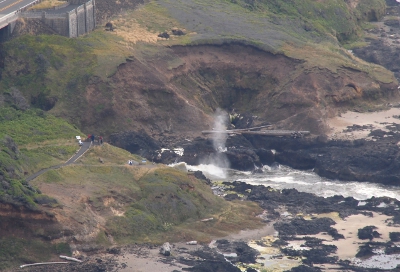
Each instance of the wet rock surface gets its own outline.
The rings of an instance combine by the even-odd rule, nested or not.
[[[368,30],[369,36],[373,36],[376,38],[368,39],[369,45],[361,48],[354,49],[353,52],[356,56],[364,60],[381,65],[395,73],[396,79],[400,79],[399,67],[400,41],[399,43],[400,35],[400,27],[398,17],[400,14],[399,2],[386,0],[387,7],[387,16],[385,16],[381,22],[374,24],[375,27]]]
[[[275,155],[275,160],[280,163],[298,169],[313,169],[318,175],[333,179],[361,181],[368,181],[396,185],[400,182],[399,148],[397,144],[400,140],[400,135],[396,133],[390,133],[386,132],[385,134],[377,133],[372,133],[375,139],[372,141],[363,139],[355,140],[333,140],[325,142],[317,140],[318,138],[312,139],[302,138],[298,139],[286,138],[275,138],[248,136],[248,140],[253,144],[254,148],[274,149],[278,152]]]
[[[204,247],[204,248],[191,254],[196,257],[197,257],[196,261],[193,263],[193,267],[189,268],[183,268],[182,271],[204,272],[208,271],[223,272],[223,271],[230,272],[238,272],[242,271],[231,263],[226,261],[223,255],[219,253],[214,249],[208,247]]]
[[[397,125],[387,123],[387,131],[379,130],[372,130],[369,135],[370,139],[344,140],[328,140],[323,137],[295,138],[291,137],[271,137],[256,135],[239,135],[227,137],[226,149],[216,153],[211,139],[197,138],[192,141],[181,141],[171,142],[171,138],[166,142],[153,140],[150,136],[145,133],[128,132],[112,135],[109,139],[113,144],[144,157],[153,162],[168,164],[182,162],[192,165],[207,164],[216,164],[222,167],[228,167],[243,171],[262,171],[262,165],[268,165],[272,167],[277,163],[289,166],[296,169],[312,169],[319,175],[327,178],[354,181],[365,181],[381,183],[389,185],[400,185],[400,149],[398,143],[400,143],[400,136]],[[363,126],[352,126],[347,129],[353,131],[368,129]],[[183,154],[179,154],[173,149],[178,147],[183,149]]]
[[[325,198],[316,196],[312,194],[300,192],[294,189],[275,190],[270,187],[249,185],[238,181],[223,183],[230,186],[229,190],[244,196],[241,198],[258,202],[260,206],[267,210],[267,219],[276,221],[274,228],[279,232],[278,239],[272,244],[280,249],[284,256],[301,257],[304,265],[294,268],[289,271],[321,271],[312,266],[319,264],[331,264],[340,265],[345,271],[393,271],[391,270],[381,270],[364,268],[354,265],[347,261],[343,261],[332,255],[337,251],[336,246],[323,244],[324,240],[306,236],[321,233],[329,234],[334,240],[346,238],[335,227],[335,222],[330,218],[319,218],[313,217],[307,220],[297,214],[316,214],[336,212],[343,218],[353,214],[363,214],[371,217],[373,212],[378,212],[387,215],[393,216],[393,220],[400,215],[400,204],[398,200],[385,197],[364,200],[360,206],[359,201],[351,197],[336,196]],[[398,239],[398,233],[394,232],[390,234],[391,241],[385,243],[372,241],[381,236],[375,226],[367,225],[358,230],[358,238],[370,240],[359,247],[356,257],[361,258],[367,258],[378,254],[382,249],[385,254],[399,254],[400,250],[393,242]],[[299,249],[287,247],[291,241],[300,241],[304,240]],[[388,227],[394,223],[387,221]]]
[[[231,262],[235,263],[239,262],[246,263],[256,263],[256,258],[259,254],[260,253],[256,250],[247,245],[247,243],[243,242],[239,242],[237,241],[231,242],[227,240],[223,239],[224,240],[218,240],[216,241],[217,247],[222,253],[234,253],[233,257],[229,257],[229,255],[225,255]]]
[[[114,271],[115,267],[117,267],[117,262],[111,258],[99,259],[101,258],[88,258],[82,263],[70,262],[67,264],[42,265],[38,266],[27,267],[23,269],[23,271],[32,272],[99,272]],[[65,261],[64,259],[60,261]]]
[[[363,228],[358,230],[358,238],[361,239],[367,239],[372,240],[375,238],[379,238],[381,235],[374,229],[377,229],[377,227],[373,226],[367,226]]]
[[[318,266],[330,264],[340,267],[341,271],[379,271],[381,270],[358,267],[347,261],[339,260],[335,254],[337,250],[337,246],[324,244],[324,240],[307,236],[320,233],[327,233],[335,239],[342,239],[346,238],[335,227],[335,223],[332,219],[324,217],[312,217],[307,220],[297,214],[315,214],[329,212],[338,212],[341,217],[359,213],[370,215],[372,211],[381,213],[400,218],[400,201],[386,197],[378,198],[372,198],[361,202],[351,197],[345,198],[341,196],[337,196],[326,198],[316,196],[312,194],[300,192],[294,189],[276,190],[269,187],[251,185],[238,181],[224,183],[230,185],[229,190],[237,193],[231,193],[233,201],[239,199],[255,201],[266,210],[266,221],[275,220],[274,227],[279,233],[273,245],[275,248],[279,248],[282,256],[301,260],[302,264],[287,271],[322,271]],[[259,252],[250,247],[246,242],[221,239],[216,241],[212,247],[205,245],[191,249],[189,245],[182,247],[171,244],[171,253],[168,257],[158,253],[160,257],[159,262],[170,265],[182,265],[178,271],[237,272],[242,271],[234,264],[245,264],[245,271],[255,271],[249,264],[254,264],[259,257]],[[126,268],[127,264],[116,261],[116,258],[129,252],[134,253],[139,257],[153,259],[149,254],[150,248],[159,251],[159,246],[149,245],[135,245],[129,249],[109,248],[107,257],[84,259],[84,263],[73,263],[61,266],[39,267],[32,267],[26,271],[117,271],[122,268]],[[399,234],[393,231],[390,235],[391,241],[383,242],[368,241],[359,247],[356,257],[365,258],[375,256],[378,248],[386,254],[399,254],[400,250],[393,242],[398,239]],[[359,235],[368,239],[378,237],[375,227],[371,224],[359,229]],[[299,243],[300,248],[296,249],[288,246],[293,241]]]
[[[281,236],[300,235],[306,235],[317,234],[321,232],[327,232],[331,229],[331,225],[333,225],[336,223],[332,219],[328,218],[317,218],[309,220],[305,220],[304,218],[295,218],[287,222],[279,222],[274,224],[274,228],[278,231]]]

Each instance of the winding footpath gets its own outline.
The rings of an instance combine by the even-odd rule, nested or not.
[[[40,175],[52,169],[56,169],[61,168],[65,166],[67,166],[73,163],[78,159],[90,148],[91,144],[91,142],[83,142],[83,144],[76,154],[69,159],[69,160],[62,164],[53,166],[39,171],[26,178],[26,182],[27,180],[28,182],[34,179]]]

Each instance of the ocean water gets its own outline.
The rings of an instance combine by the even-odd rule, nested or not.
[[[230,169],[226,169],[213,165],[202,164],[204,165],[193,166],[187,165],[187,169],[193,171],[200,170],[209,178],[214,181],[241,181],[249,184],[269,186],[276,189],[287,189],[294,188],[298,191],[312,193],[324,197],[328,197],[336,195],[341,195],[345,197],[351,196],[358,200],[363,200],[371,198],[372,196],[379,197],[384,196],[400,200],[400,187],[394,186],[390,186],[366,182],[331,180],[321,177],[312,171],[306,171],[296,170],[286,166],[281,165],[277,167],[272,168],[268,166],[263,167],[263,173],[255,173],[238,171]]]

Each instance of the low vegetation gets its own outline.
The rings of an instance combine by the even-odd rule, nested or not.
[[[15,267],[20,265],[24,263],[30,263],[38,261],[49,261],[53,254],[66,255],[70,255],[71,253],[68,244],[63,243],[59,243],[51,245],[47,242],[42,241],[38,239],[27,240],[21,237],[10,237],[4,236],[0,238],[0,271],[8,268],[11,266]]]
[[[30,10],[36,10],[49,9],[65,5],[67,4],[67,1],[53,0],[46,0],[42,1],[38,4],[35,5],[30,8]]]
[[[0,108],[0,145],[1,149],[0,156],[0,178],[1,180],[0,201],[17,205],[23,204],[32,209],[36,209],[35,197],[41,194],[24,180],[24,176],[31,174],[44,168],[62,163],[75,153],[78,147],[74,139],[76,135],[81,135],[80,131],[68,123],[64,120],[45,113],[41,110],[33,109],[29,109],[25,111],[15,109],[12,107],[4,106]]]
[[[88,35],[74,39],[53,35],[22,36],[2,44],[0,68],[0,203],[25,211],[42,211],[71,222],[71,233],[80,233],[82,224],[89,227],[93,236],[81,238],[78,243],[93,243],[103,246],[141,242],[159,243],[165,241],[192,240],[207,241],[213,236],[219,236],[247,227],[252,229],[261,223],[255,216],[261,211],[257,205],[244,202],[227,202],[211,193],[209,186],[185,172],[158,165],[127,166],[126,162],[130,159],[141,161],[140,157],[106,144],[92,148],[76,164],[56,170],[50,170],[29,183],[24,178],[42,169],[63,163],[78,150],[75,136],[92,129],[91,116],[86,116],[86,108],[95,109],[95,114],[102,117],[114,114],[101,102],[90,102],[90,90],[98,91],[113,106],[115,89],[111,78],[121,64],[131,61],[146,62],[156,56],[165,55],[169,71],[181,66],[182,61],[164,46],[208,44],[242,43],[276,54],[283,54],[294,59],[304,61],[303,69],[311,72],[314,67],[325,68],[335,72],[339,66],[365,72],[378,81],[389,82],[393,79],[392,74],[381,67],[360,61],[346,50],[360,44],[358,40],[365,22],[379,19],[385,11],[385,0],[366,0],[353,7],[341,0],[314,1],[310,0],[290,1],[268,0],[253,1],[241,0],[170,0],[166,1],[150,1],[136,10],[129,10],[111,18],[115,31],[106,31],[100,27]],[[52,245],[41,240],[47,230],[37,230],[26,240],[17,235],[0,238],[0,269],[19,262],[43,261],[53,253],[71,253],[68,244],[56,240]],[[186,34],[166,39],[157,36],[161,31],[171,34],[173,28],[181,29]],[[114,132],[114,122],[97,124],[103,131]],[[59,1],[45,1],[42,5],[47,7],[63,3]],[[208,221],[200,221],[206,218],[213,218]]]
[[[128,160],[142,161],[141,157],[107,144],[92,147],[76,164],[54,170],[49,170],[28,184],[23,177],[41,169],[65,162],[78,148],[75,136],[84,134],[62,119],[50,115],[40,110],[30,109],[24,111],[5,106],[0,109],[2,121],[0,125],[3,140],[0,155],[0,162],[2,174],[0,197],[1,203],[27,209],[25,213],[42,211],[62,219],[71,228],[66,231],[74,235],[75,243],[92,244],[99,248],[138,242],[162,243],[166,239],[173,241],[185,239],[195,239],[201,241],[209,241],[213,235],[223,235],[246,227],[253,228],[260,226],[260,220],[254,216],[262,211],[256,204],[238,202],[228,203],[213,194],[209,186],[192,175],[166,166],[149,164],[133,166],[126,165]],[[49,228],[46,223],[41,227],[35,223],[33,228],[27,220],[23,235],[15,228],[10,235],[0,239],[1,264],[1,269],[26,263],[49,260],[57,254],[72,254],[68,245],[64,240],[45,241],[43,237],[57,236],[60,230],[53,226]],[[1,229],[12,222],[13,218],[5,217],[0,225]],[[80,224],[85,225],[94,235],[85,236]],[[201,222],[202,218],[214,218],[208,222]]]

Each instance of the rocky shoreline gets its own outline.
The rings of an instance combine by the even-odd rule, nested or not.
[[[373,197],[367,200],[360,201],[350,197],[336,196],[325,198],[291,189],[277,190],[270,187],[250,185],[239,181],[225,182],[217,191],[230,201],[256,201],[265,211],[260,216],[271,229],[262,236],[247,236],[218,240],[210,245],[200,246],[194,250],[182,249],[178,245],[172,257],[163,257],[155,262],[162,263],[170,261],[171,267],[175,267],[173,271],[240,271],[234,264],[238,265],[248,271],[259,271],[264,267],[272,268],[276,271],[396,271],[400,269],[400,264],[396,261],[400,256],[400,248],[398,244],[400,217],[400,200],[384,197]],[[331,135],[312,137],[269,137],[254,135],[236,135],[227,138],[225,152],[215,153],[212,139],[198,138],[192,140],[182,139],[175,142],[170,136],[158,142],[143,134],[133,133],[126,133],[124,139],[132,146],[141,146],[140,150],[129,150],[141,154],[153,162],[168,164],[182,162],[194,165],[222,161],[222,153],[232,169],[250,171],[262,171],[262,165],[284,164],[297,169],[312,169],[321,176],[333,179],[374,182],[390,185],[398,185],[400,180],[399,153],[400,136],[397,131],[400,125],[396,112],[400,111],[397,106],[385,111],[365,114],[356,112],[345,114],[332,121],[342,123],[333,127]],[[115,134],[115,142],[123,143]],[[198,172],[196,177],[207,179]],[[349,114],[358,121],[351,122]],[[187,258],[197,260],[191,262]]]
[[[265,210],[261,216],[265,223],[265,231],[248,231],[223,238],[218,238],[211,244],[198,245],[174,244],[170,256],[160,255],[158,245],[133,245],[121,248],[111,248],[105,253],[83,258],[84,263],[73,263],[63,266],[32,267],[24,271],[229,271],[240,271],[239,266],[248,272],[259,271],[264,268],[280,271],[399,271],[400,267],[396,260],[400,257],[399,237],[400,203],[397,199],[382,197],[360,201],[350,197],[336,196],[325,198],[291,189],[279,191],[269,187],[249,185],[239,181],[231,181],[218,188],[218,192],[230,201],[255,201]],[[261,172],[264,165],[284,164],[296,169],[313,171],[323,177],[348,181],[372,182],[396,186],[400,184],[399,146],[400,142],[400,107],[396,104],[385,104],[381,112],[368,113],[353,112],[343,113],[327,123],[332,129],[325,135],[310,137],[270,137],[255,135],[232,135],[227,138],[222,152],[216,152],[211,138],[189,138],[169,132],[154,136],[141,132],[132,131],[111,135],[109,142],[156,163],[170,164],[182,162],[193,165],[223,163],[221,166],[243,171]],[[383,39],[370,44],[374,48],[388,46],[386,41],[392,41],[391,46],[397,46],[398,25],[388,27],[387,23],[377,34]],[[246,122],[235,124],[237,128],[246,128],[253,124],[252,115],[246,115]],[[196,177],[205,179],[212,185],[201,173],[195,173]],[[354,54],[363,55],[363,50],[354,50]],[[385,32],[397,32],[385,36]],[[386,66],[383,62],[375,61]]]
[[[230,168],[243,171],[259,171],[262,166],[277,163],[287,165],[293,168],[302,170],[313,169],[318,175],[331,179],[337,179],[347,181],[366,181],[392,185],[400,185],[400,164],[398,158],[400,154],[400,135],[397,130],[400,126],[398,120],[390,123],[384,120],[377,124],[373,123],[366,125],[350,124],[340,132],[344,137],[330,137],[326,136],[310,137],[274,137],[255,135],[235,135],[228,137],[225,145],[226,151],[217,154],[214,149],[212,139],[206,138],[197,138],[193,140],[184,140],[172,142],[158,142],[143,133],[130,132],[123,135],[115,135],[111,138],[114,144],[133,153],[137,153],[156,163],[168,164],[182,162],[192,165],[223,163]],[[363,131],[364,138],[353,138]],[[176,152],[175,148],[183,149],[183,154]]]
[[[400,257],[399,237],[400,211],[400,200],[383,197],[360,201],[350,197],[335,196],[326,198],[292,189],[278,190],[260,185],[254,186],[238,181],[224,182],[221,189],[226,190],[225,199],[232,201],[256,201],[265,211],[259,216],[265,221],[265,227],[260,230],[246,230],[224,238],[219,238],[208,244],[187,244],[183,242],[172,244],[171,254],[167,256],[160,254],[160,246],[148,244],[135,245],[119,248],[111,248],[105,253],[83,258],[84,263],[72,263],[65,265],[53,265],[27,268],[23,269],[30,272],[43,271],[163,271],[224,271],[240,272],[239,266],[249,272],[260,271],[271,268],[277,271],[398,271],[400,264],[383,261]],[[362,267],[370,258],[381,258],[380,262],[376,261],[373,267]]]

